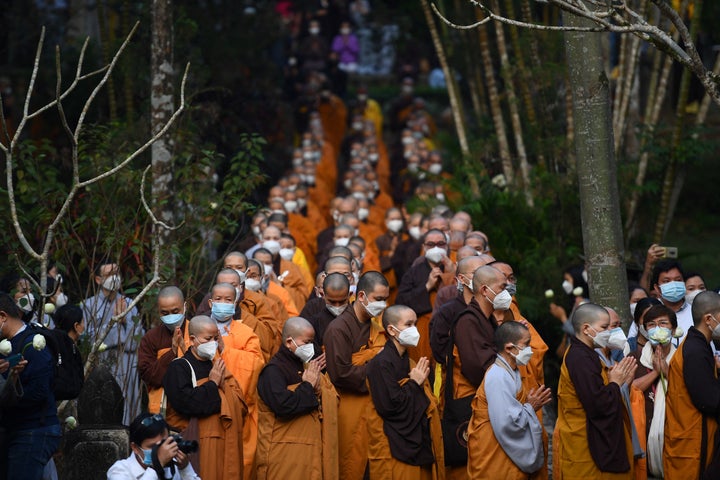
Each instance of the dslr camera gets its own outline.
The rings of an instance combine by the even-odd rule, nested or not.
[[[186,454],[196,453],[198,450],[198,442],[194,440],[184,440],[180,434],[173,434],[171,436],[177,444],[179,450]]]

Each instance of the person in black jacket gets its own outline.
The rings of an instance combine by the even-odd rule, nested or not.
[[[77,344],[80,337],[85,330],[82,308],[75,305],[63,305],[54,313],[55,330],[66,333],[66,337],[56,336],[58,340],[58,349],[64,363],[69,363],[73,368],[64,367],[57,370],[58,377],[55,380],[56,385],[61,382],[64,386],[63,389],[71,393],[68,395],[72,398],[77,398],[84,383],[84,370],[83,359]]]

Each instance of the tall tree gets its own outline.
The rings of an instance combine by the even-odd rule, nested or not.
[[[174,110],[173,31],[172,0],[153,0],[152,5],[151,77],[151,131],[154,136],[168,121]],[[152,206],[155,216],[161,221],[167,224],[174,224],[174,204],[172,196],[173,166],[172,156],[173,148],[173,140],[171,135],[165,135],[158,138],[152,145]],[[161,247],[170,244],[171,231],[163,229],[157,238]],[[175,269],[173,258],[169,255],[164,260],[164,266],[169,269],[168,274],[172,277]]]
[[[600,34],[586,31],[566,31],[565,44],[569,79],[573,95],[575,133],[575,150],[581,210],[583,244],[590,281],[590,296],[593,301],[614,308],[623,319],[630,319],[621,221],[613,138],[609,82],[604,69]],[[566,25],[581,30],[592,26],[591,21],[565,12],[564,17]]]

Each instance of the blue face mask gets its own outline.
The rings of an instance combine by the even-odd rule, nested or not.
[[[152,449],[146,450],[144,449],[142,450],[144,455],[143,460],[143,464],[146,466],[151,466],[153,465],[152,456]]]
[[[680,281],[672,281],[660,285],[661,294],[664,299],[672,303],[681,301],[685,296],[686,290],[684,282]]]
[[[172,314],[161,316],[161,320],[164,325],[171,331],[172,331],[181,324],[184,319],[185,315],[184,313],[178,313],[176,314]]]
[[[219,303],[213,302],[211,310],[211,315],[214,320],[221,322],[225,322],[229,321],[235,312],[235,305],[231,303]]]

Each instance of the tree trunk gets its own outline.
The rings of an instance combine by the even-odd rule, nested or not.
[[[528,162],[523,136],[523,132],[518,105],[518,99],[516,95],[513,80],[513,73],[508,56],[503,27],[499,22],[495,24],[498,51],[500,55],[501,67],[502,75],[504,79],[514,136],[522,180],[522,189],[525,195],[527,206],[534,207],[534,202],[530,177],[530,166]],[[499,2],[496,0],[492,1],[494,11],[499,11]]]
[[[600,34],[587,32],[565,32],[565,44],[570,82],[573,93],[575,124],[575,145],[582,224],[583,244],[589,278],[590,296],[593,302],[614,308],[627,327],[630,316],[619,201],[610,105],[609,84],[604,68]],[[563,14],[566,26],[591,27],[592,23],[571,14]]]
[[[125,68],[123,76],[123,85],[125,104],[125,117],[127,125],[131,128],[134,123],[135,117],[133,97],[134,93],[134,89],[133,80],[130,68]],[[123,0],[121,28],[123,32],[129,31],[130,25],[130,4],[129,0]]]
[[[498,151],[502,167],[507,183],[511,188],[515,188],[515,178],[510,151],[498,89],[495,81],[493,65],[488,38],[487,25],[482,25],[477,29],[486,83],[488,99],[490,106],[498,144]],[[482,14],[478,13],[478,20],[482,19]]]
[[[172,0],[153,0],[152,5],[151,81],[151,130],[153,134],[160,130],[167,122],[174,110],[174,74],[172,50],[173,39],[172,28]],[[156,217],[161,221],[169,225],[174,224],[174,202],[172,196],[173,166],[172,158],[173,144],[172,135],[166,134],[152,144],[152,207]],[[172,257],[164,247],[171,243],[171,231],[162,228],[159,238],[161,250],[166,252],[167,257],[163,258],[163,266],[169,269],[168,273],[170,277],[174,276],[175,265]]]

